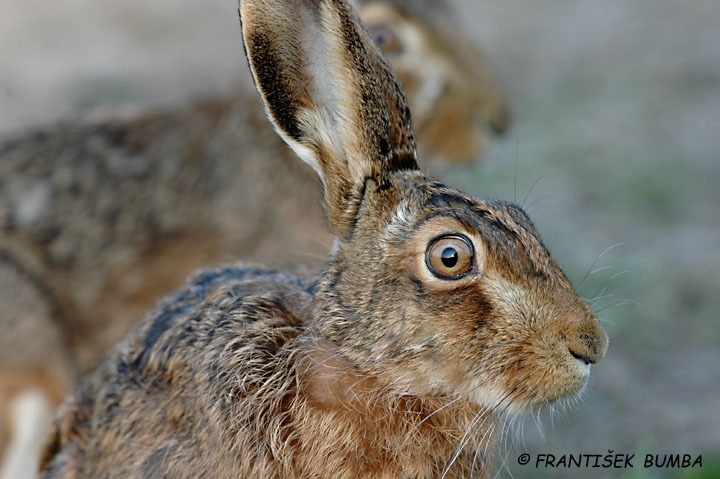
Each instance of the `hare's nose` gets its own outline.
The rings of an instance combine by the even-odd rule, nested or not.
[[[579,331],[576,339],[567,344],[569,354],[575,359],[581,361],[586,365],[595,364],[603,358],[607,350],[608,344],[608,340],[607,335],[595,318],[588,319],[588,323]]]

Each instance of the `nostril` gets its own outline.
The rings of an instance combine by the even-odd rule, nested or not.
[[[587,365],[596,363],[594,359],[585,355],[579,353],[569,348],[568,349],[569,351],[573,358],[574,358],[583,362]]]

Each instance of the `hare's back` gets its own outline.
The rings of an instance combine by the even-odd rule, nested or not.
[[[304,328],[303,316],[313,287],[311,283],[261,268],[233,266],[217,270],[204,271],[192,278],[183,289],[166,297],[154,313],[144,320],[94,374],[84,382],[70,401],[64,405],[44,459],[48,477],[105,477],[109,474],[119,477],[221,477],[243,470],[236,446],[243,442],[258,444],[253,436],[267,429],[262,423],[277,416],[270,410],[280,406],[293,390],[292,370],[293,342]],[[76,469],[75,464],[82,464],[82,473]]]

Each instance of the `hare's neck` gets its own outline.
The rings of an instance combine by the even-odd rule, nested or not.
[[[312,415],[322,420],[306,420],[304,425],[318,425],[323,430],[302,429],[300,441],[305,443],[306,450],[330,451],[331,456],[337,454],[337,466],[351,464],[355,471],[367,471],[368,477],[486,477],[490,471],[489,458],[492,447],[492,436],[499,420],[489,412],[461,398],[453,399],[442,397],[419,397],[396,392],[376,379],[365,375],[328,345],[319,345],[309,354],[310,362],[299,382],[301,388],[299,396],[302,414]],[[344,444],[347,450],[338,449],[338,444]]]

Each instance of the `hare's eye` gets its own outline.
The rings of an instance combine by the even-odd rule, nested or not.
[[[449,235],[437,238],[429,244],[426,253],[426,264],[430,271],[437,277],[441,279],[457,279],[466,275],[472,270],[475,252],[472,244],[470,240],[464,236],[458,235]]]
[[[401,49],[401,43],[392,29],[384,25],[380,25],[371,28],[371,33],[374,41],[383,54],[389,54],[398,53]]]

